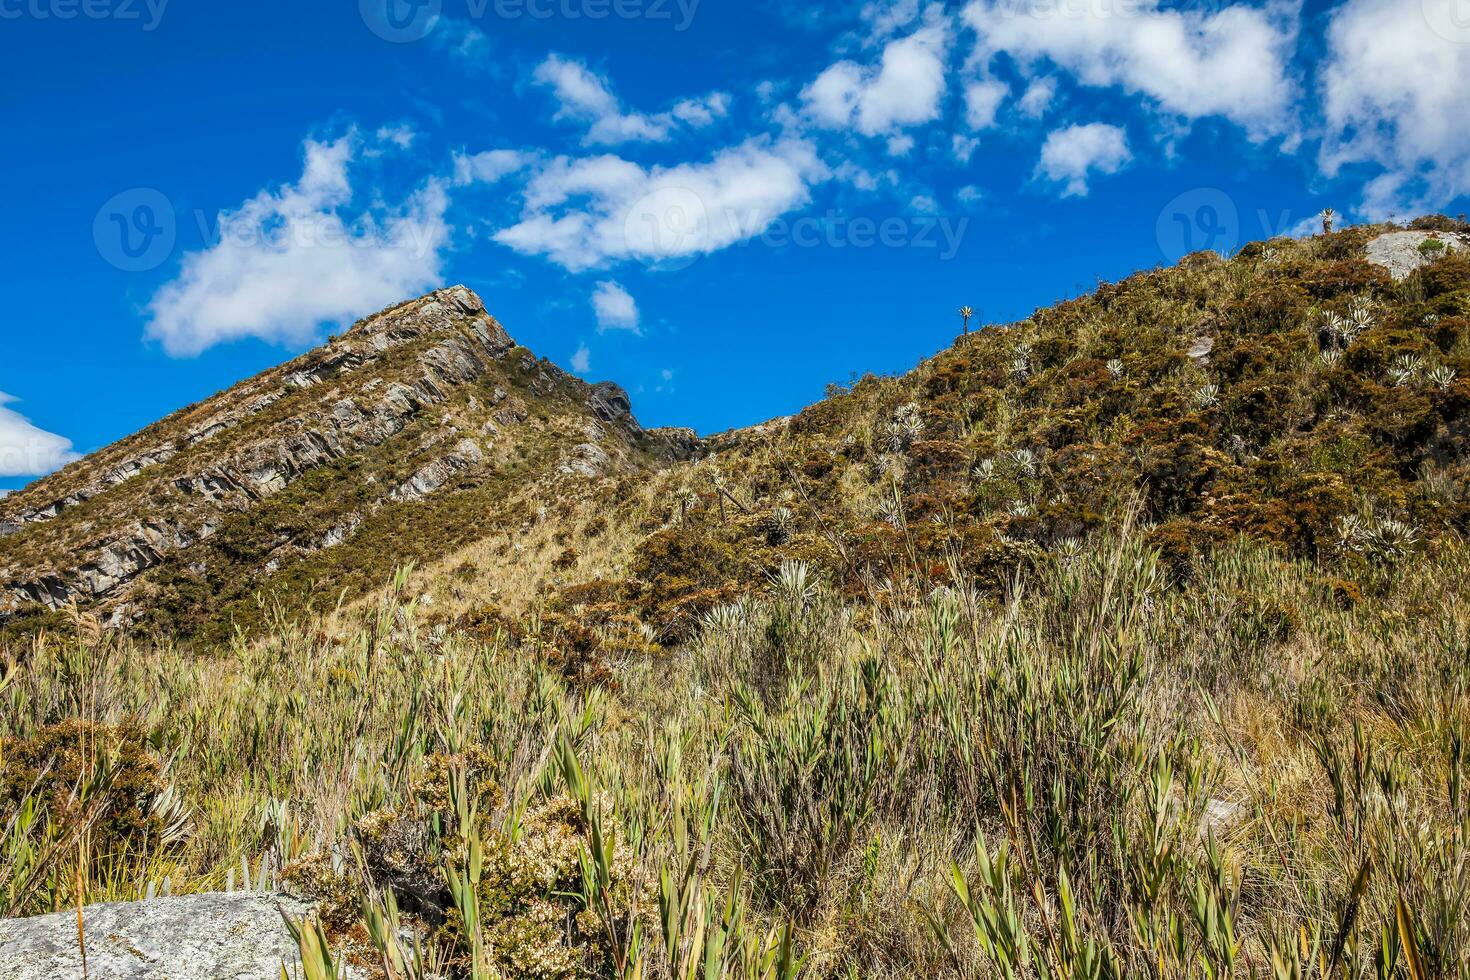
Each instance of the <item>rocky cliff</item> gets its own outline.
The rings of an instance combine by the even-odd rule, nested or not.
[[[516,489],[654,468],[693,454],[697,442],[688,430],[646,431],[637,424],[624,391],[612,384],[588,385],[519,347],[471,290],[456,285],[367,318],[329,344],[178,413],[0,502],[0,618],[77,605],[100,612],[112,625],[134,622],[146,608],[175,630],[199,624],[198,602],[218,608],[222,596],[242,600],[294,569],[310,577],[306,563],[324,551],[355,545],[360,555],[414,555],[393,538],[458,543],[498,517],[507,520]],[[441,501],[469,496],[483,498],[461,516]],[[428,527],[435,518],[460,525]]]

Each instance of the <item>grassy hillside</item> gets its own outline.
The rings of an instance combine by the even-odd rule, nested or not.
[[[487,506],[514,499],[520,517],[463,537],[479,506],[472,493],[403,532],[418,559],[367,600],[301,612],[268,603],[256,630],[205,649],[106,629],[83,612],[68,631],[15,646],[0,691],[0,915],[265,881],[321,900],[301,944],[323,978],[346,961],[384,976],[569,977],[1470,977],[1470,801],[1465,792],[1470,640],[1464,432],[1470,400],[1470,259],[1448,255],[1399,282],[1361,258],[1374,228],[1251,246],[1229,261],[1202,255],[966,338],[901,378],[866,378],[791,419],[708,440],[702,459],[527,492],[486,484]],[[326,582],[389,559],[340,551]]]
[[[66,629],[60,610],[73,604],[133,633],[210,644],[262,628],[267,610],[302,612],[358,598],[387,581],[397,564],[429,560],[507,526],[523,526],[540,505],[599,477],[636,475],[690,454],[691,436],[641,430],[616,386],[590,386],[516,345],[470,290],[456,286],[381,312],[320,348],[163,421],[0,502],[0,635],[16,641],[40,628]]]

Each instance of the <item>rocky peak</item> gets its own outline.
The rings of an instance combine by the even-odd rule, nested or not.
[[[0,501],[0,618],[32,606],[56,609],[75,601],[125,621],[132,613],[130,597],[153,571],[171,580],[214,574],[223,565],[253,581],[280,571],[321,549],[351,542],[381,521],[402,527],[401,510],[503,478],[513,469],[532,482],[550,475],[592,477],[616,470],[661,465],[692,453],[692,441],[640,429],[624,390],[613,384],[588,385],[519,347],[471,289],[457,284],[367,317],[327,344],[180,412]],[[252,515],[270,513],[280,529],[267,530]]]
[[[600,419],[612,423],[623,423],[632,417],[631,404],[629,397],[624,389],[612,382],[602,382],[592,385],[586,403]]]

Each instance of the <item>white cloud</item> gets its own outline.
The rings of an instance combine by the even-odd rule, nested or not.
[[[606,80],[579,62],[552,54],[536,68],[533,77],[537,83],[551,89],[560,104],[556,119],[570,119],[590,124],[585,140],[587,144],[613,145],[626,142],[662,142],[668,140],[679,123],[699,129],[708,126],[728,113],[729,97],[723,93],[713,93],[702,98],[681,100],[668,112],[652,115],[635,112],[626,112]]]
[[[1470,25],[1461,30],[1460,43],[1453,43],[1455,6],[1462,0],[1424,0],[1422,17],[1417,2],[1413,14],[1406,13],[1402,0],[1349,0],[1334,12],[1327,33],[1328,51],[1321,77],[1323,117],[1327,132],[1322,151],[1322,167],[1331,176],[1347,164],[1368,163],[1383,169],[1366,187],[1363,210],[1371,219],[1441,208],[1454,197],[1470,192],[1470,129],[1463,124],[1466,91],[1470,91]]]
[[[581,343],[570,359],[569,364],[572,371],[580,375],[587,375],[590,371],[590,351],[586,343]]]
[[[597,283],[592,299],[592,303],[597,319],[599,330],[626,330],[636,334],[640,332],[640,315],[636,302],[630,293],[617,282],[608,280]]]
[[[918,19],[921,13],[919,0],[870,0],[861,10],[860,17],[868,26],[872,37],[884,38],[900,32]]]
[[[389,143],[404,151],[411,148],[418,134],[410,124],[402,123],[397,125],[380,127],[376,133],[376,139],[381,143]]]
[[[910,212],[916,215],[938,215],[941,210],[935,198],[929,195],[921,194],[911,198],[909,205]]]
[[[535,159],[531,154],[515,150],[501,149],[472,154],[457,153],[453,156],[455,186],[464,186],[475,183],[493,183],[529,165]]]
[[[957,134],[952,137],[951,149],[955,160],[962,165],[967,165],[980,145],[980,141],[976,138]]]
[[[977,35],[976,61],[986,62],[999,53],[1008,54],[1029,71],[1039,62],[1048,61],[1075,75],[1085,86],[1120,88],[1147,97],[1163,111],[1192,119],[1219,115],[1244,127],[1252,138],[1261,139],[1286,132],[1295,92],[1287,68],[1294,52],[1301,0],[1270,0],[1265,8],[1238,4],[1215,10],[1160,9],[1159,0],[1135,0],[1127,5],[1094,0],[1084,4],[1052,3],[1035,7],[1012,0],[971,0],[961,16]],[[1043,109],[1045,101],[1039,91],[1032,105]]]
[[[185,255],[178,277],[158,290],[150,301],[147,333],[174,356],[194,356],[214,345],[248,337],[288,344],[310,343],[323,325],[341,325],[440,283],[440,254],[450,235],[443,217],[449,201],[441,183],[433,180],[395,206],[386,205],[374,191],[371,202],[353,213],[354,190],[350,172],[359,152],[358,139],[352,134],[330,143],[307,140],[303,173],[297,183],[262,191],[236,209],[218,215],[218,240],[205,250]]]
[[[472,21],[439,15],[430,26],[431,35],[434,45],[470,65],[480,64],[489,50],[489,36]]]
[[[702,98],[685,99],[675,104],[671,111],[672,117],[697,128],[707,127],[728,114],[730,102],[729,96],[724,93],[716,92]]]
[[[950,39],[948,24],[941,21],[885,45],[878,66],[864,66],[847,59],[832,65],[803,90],[801,97],[809,116],[820,126],[836,129],[853,127],[866,136],[893,135],[904,129],[933,121],[940,116],[942,100],[946,90],[945,61]]]
[[[12,396],[0,391],[0,477],[24,477],[48,474],[80,458],[74,451],[71,440],[36,427],[23,415],[5,406],[18,400]]]
[[[647,168],[613,155],[583,158],[558,157],[543,164],[527,184],[521,221],[496,233],[495,240],[523,254],[542,255],[574,272],[629,259],[654,264],[708,254],[759,235],[775,218],[809,201],[809,186],[829,176],[810,142],[797,139],[775,141],[755,139],[721,151],[706,162]]]
[[[1018,102],[1018,106],[1022,113],[1031,118],[1040,118],[1052,104],[1057,92],[1057,83],[1055,78],[1048,76],[1032,80]]]
[[[965,91],[966,118],[970,128],[977,131],[988,129],[994,126],[999,108],[1010,91],[1005,83],[994,80],[979,80],[967,85]]]
[[[961,204],[973,206],[981,201],[984,197],[983,191],[978,187],[974,185],[967,185],[960,188],[956,193],[956,198]]]
[[[1088,177],[1093,174],[1112,175],[1122,170],[1132,158],[1124,131],[1120,127],[1099,123],[1066,127],[1050,133],[1043,147],[1036,172],[1038,176],[1057,182],[1065,182],[1064,196],[1085,196],[1088,192]]]

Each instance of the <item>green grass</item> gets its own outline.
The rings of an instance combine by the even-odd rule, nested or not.
[[[1124,527],[1030,573],[998,604],[961,583],[925,594],[898,589],[858,608],[794,565],[757,597],[716,613],[689,651],[620,664],[616,688],[575,692],[533,657],[481,642],[430,637],[399,588],[351,634],[328,639],[282,622],[264,637],[205,658],[101,635],[37,648],[0,697],[7,761],[58,718],[129,727],[189,814],[182,837],[93,835],[83,870],[87,902],[221,888],[238,868],[307,884],[333,911],[324,936],[338,958],[413,957],[401,948],[378,953],[356,920],[410,906],[437,961],[479,976],[685,976],[711,956],[719,976],[1470,976],[1464,738],[1469,713],[1470,553],[1455,543],[1381,572],[1371,596],[1346,609],[1313,566],[1242,543],[1201,562],[1193,588],[1173,589],[1142,533]],[[76,899],[74,829],[38,795],[23,818],[7,813],[0,873],[8,915],[70,907]],[[121,806],[101,765],[88,794],[103,814]],[[28,874],[41,852],[53,854],[50,874]]]

